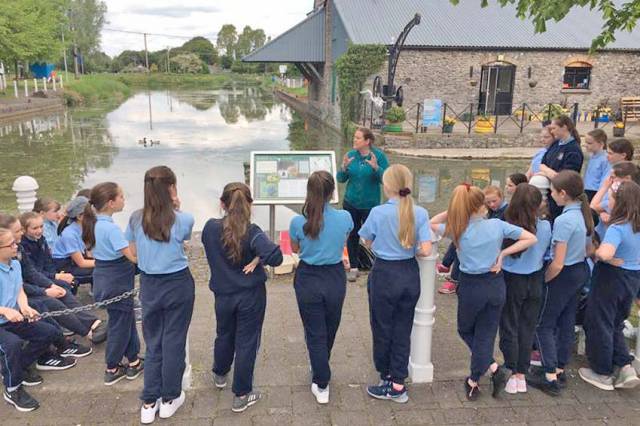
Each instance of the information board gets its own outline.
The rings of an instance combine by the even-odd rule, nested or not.
[[[250,170],[250,186],[255,204],[303,204],[306,196],[307,178],[314,172],[320,170],[328,171],[335,179],[336,173],[335,151],[252,151],[251,155]],[[338,203],[337,185],[333,195],[331,203]]]
[[[423,121],[422,125],[425,127],[433,126],[436,127],[442,125],[442,100],[438,99],[425,99],[423,105]]]

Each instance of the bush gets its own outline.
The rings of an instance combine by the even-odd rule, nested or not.
[[[171,69],[175,70],[179,73],[196,74],[203,73],[203,66],[204,64],[200,58],[196,54],[190,53],[184,53],[171,58]]]
[[[386,120],[390,122],[391,123],[400,123],[404,122],[406,118],[406,114],[403,108],[397,106],[393,106],[387,111],[385,116]]]

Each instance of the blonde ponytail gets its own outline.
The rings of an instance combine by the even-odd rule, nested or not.
[[[398,238],[402,247],[408,249],[415,247],[416,239],[414,205],[412,197],[410,196],[412,187],[413,177],[410,171],[406,166],[399,164],[395,164],[387,168],[383,176],[383,183],[386,189],[390,194],[399,196],[398,214],[399,226]]]

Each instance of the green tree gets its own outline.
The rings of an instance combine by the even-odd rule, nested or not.
[[[257,48],[262,47],[266,40],[266,35],[262,29],[253,29],[249,26],[245,26],[242,33],[238,37],[236,48],[237,59],[239,59]]]
[[[196,37],[183,44],[179,49],[180,52],[189,53],[193,53],[197,55],[201,60],[207,64],[213,65],[216,61],[218,56],[218,52],[211,42],[207,39],[203,37]]]
[[[624,2],[611,0],[498,0],[501,5],[514,4],[517,9],[517,16],[523,19],[531,19],[534,23],[536,32],[545,32],[547,20],[561,21],[574,7],[587,7],[592,10],[596,9],[600,11],[604,20],[601,32],[592,42],[591,50],[594,51],[604,47],[615,40],[615,33],[619,31],[632,31],[640,17],[640,0],[628,0]],[[489,0],[481,0],[482,8],[489,5]],[[449,0],[456,5],[461,0]]]
[[[74,52],[83,56],[87,56],[98,51],[100,46],[102,28],[105,22],[105,16],[107,8],[104,2],[100,0],[66,0],[68,4],[69,30],[68,40],[74,49]]]
[[[203,73],[206,66],[200,58],[196,55],[192,53],[184,53],[170,58],[171,64],[171,69],[176,71],[179,73],[189,73],[194,74]]]
[[[230,24],[224,24],[221,28],[217,35],[216,45],[219,50],[224,50],[226,55],[232,55],[236,44],[238,40],[237,30],[234,25]]]
[[[112,60],[108,55],[100,51],[90,53],[90,54],[85,57],[85,71],[90,73],[101,72],[108,72],[111,70]]]
[[[48,1],[34,0],[13,0],[2,3],[0,7],[0,56],[7,64],[17,61],[26,61],[30,62],[50,60],[57,57],[61,49],[60,35],[65,21],[64,8],[66,0],[52,0]]]

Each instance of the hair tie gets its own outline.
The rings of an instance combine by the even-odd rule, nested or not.
[[[472,185],[466,182],[464,182],[460,184],[465,187],[468,193],[470,190],[471,186]]]
[[[401,197],[405,197],[411,194],[411,190],[408,188],[403,188],[399,190],[399,194]]]

